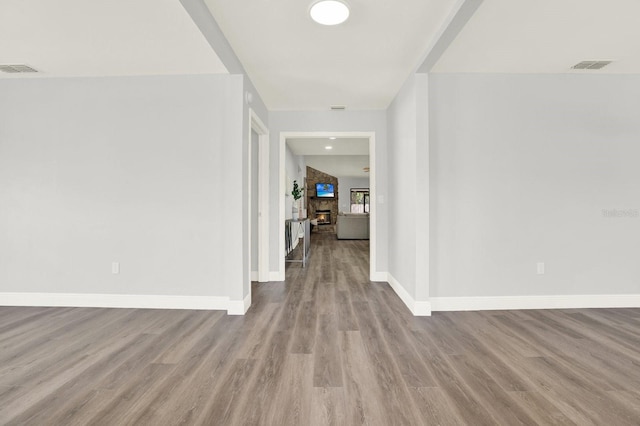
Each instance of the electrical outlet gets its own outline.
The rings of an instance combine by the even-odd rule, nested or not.
[[[112,269],[111,267],[112,274],[119,274],[120,272],[120,266],[119,262],[112,262]]]
[[[537,274],[542,275],[545,273],[545,266],[544,262],[538,262],[537,265]]]

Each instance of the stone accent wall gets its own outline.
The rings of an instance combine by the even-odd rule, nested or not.
[[[331,225],[323,225],[333,231],[334,230],[338,214],[338,179],[335,177],[315,169],[307,166],[307,177],[306,179],[307,187],[305,191],[307,198],[307,214],[310,219],[314,219],[315,217],[316,210],[331,210]],[[316,183],[332,183],[334,186],[335,198],[331,199],[323,198],[316,198],[316,194],[315,187]]]

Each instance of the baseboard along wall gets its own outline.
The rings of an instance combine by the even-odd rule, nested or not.
[[[0,293],[0,306],[79,307],[114,308],[155,309],[219,310],[226,310],[229,315],[243,315],[248,309],[251,303],[251,296],[249,295],[243,300],[232,300],[227,297],[167,295],[137,295],[115,294],[85,294],[63,293]]]
[[[391,274],[387,274],[387,282],[411,312],[415,316],[428,316],[437,311],[465,311],[498,310],[554,309],[576,309],[599,308],[640,308],[640,294],[608,295],[558,295],[536,296],[498,296],[476,297],[433,297],[426,301],[416,301]]]
[[[536,309],[575,309],[598,308],[640,308],[640,294],[630,294],[628,295],[557,295],[535,296],[499,296],[477,297],[438,297],[430,298],[433,311],[458,311],[481,310],[513,310]]]
[[[390,286],[410,310],[414,316],[431,316],[431,305],[429,301],[416,301],[395,278],[390,274],[386,274],[388,275],[387,279]]]

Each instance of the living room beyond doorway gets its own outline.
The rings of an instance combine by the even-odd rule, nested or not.
[[[282,223],[294,218],[309,220],[311,231],[311,248],[313,252],[317,235],[332,238],[339,243],[343,240],[371,240],[369,279],[375,266],[375,209],[373,212],[373,200],[375,195],[374,158],[371,151],[375,143],[375,135],[371,133],[287,133],[281,133],[282,181],[284,211],[281,211]],[[302,196],[292,196],[294,182],[304,190]],[[289,251],[284,250],[288,260]]]

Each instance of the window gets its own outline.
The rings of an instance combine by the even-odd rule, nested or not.
[[[350,213],[369,213],[369,188],[351,188],[350,193]]]

